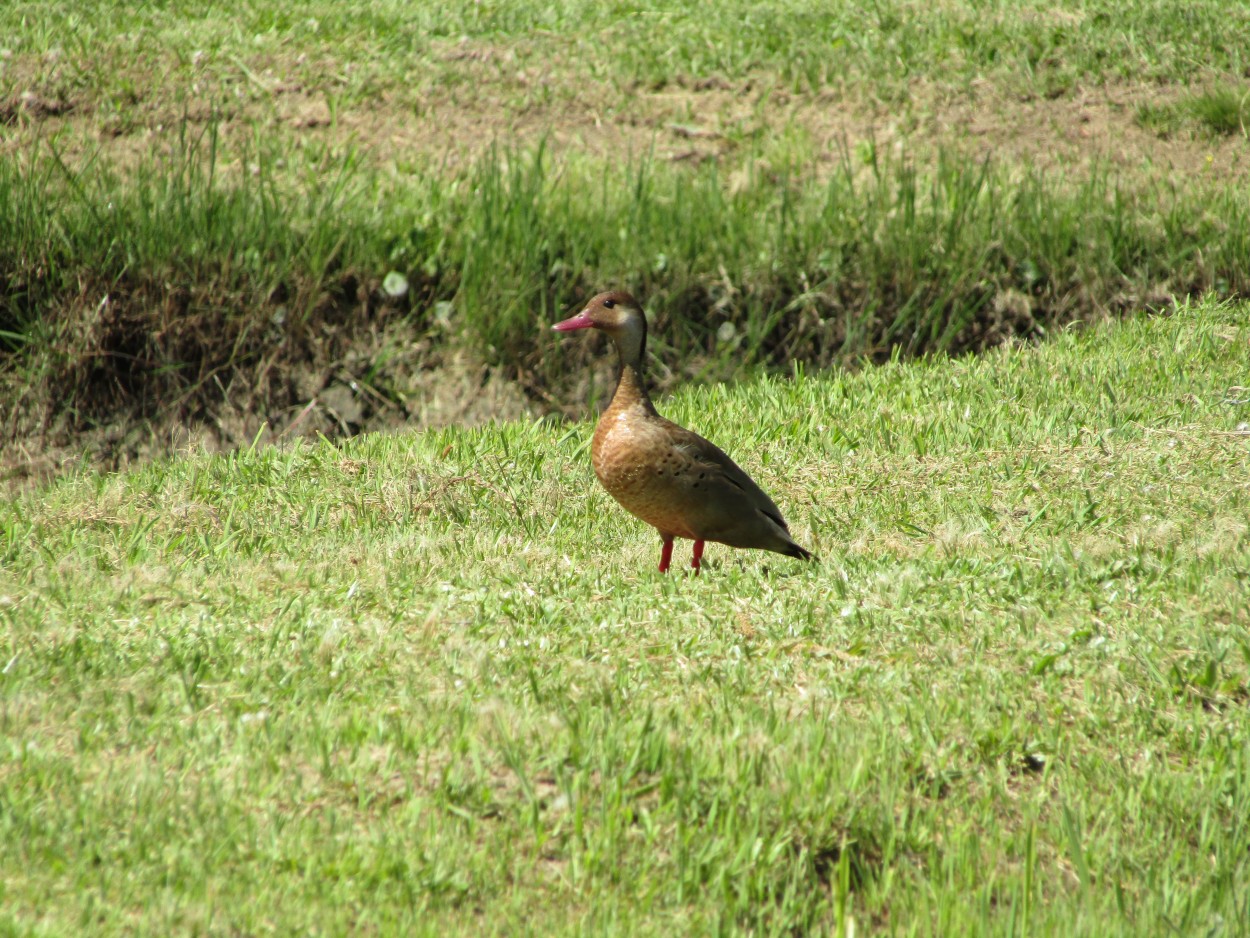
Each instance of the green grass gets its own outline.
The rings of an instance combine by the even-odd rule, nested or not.
[[[428,349],[466,347],[559,402],[601,348],[553,339],[544,326],[608,283],[638,290],[657,324],[653,346],[668,382],[755,372],[743,386],[685,386],[661,408],[729,448],[776,498],[820,566],[710,547],[705,577],[657,576],[658,541],[595,486],[588,465],[589,426],[551,420],[168,457],[119,476],[77,470],[0,503],[0,934],[1052,934],[1057,935],[1250,934],[1250,656],[1247,309],[1213,299],[1247,293],[1247,210],[1241,176],[1218,174],[1121,164],[1035,172],[1006,154],[984,164],[923,129],[977,108],[1076,96],[1093,106],[1160,89],[1137,113],[1147,126],[1243,136],[1250,13],[1225,3],[746,3],[253,3],[245,10],[164,2],[0,4],[0,431],[25,448],[38,430],[74,432],[135,412],[166,426],[265,413],[279,426],[335,380],[400,415]],[[439,121],[466,111],[487,121],[537,114],[554,120],[549,149],[521,140],[465,162]],[[670,165],[660,144],[673,122],[718,135],[710,163]],[[1162,305],[1182,296],[1173,315],[1076,330],[1069,320]],[[378,113],[408,132],[398,153],[354,136]],[[943,360],[907,356],[982,348],[1021,334],[1047,343]],[[591,113],[598,140],[560,139],[560,115]],[[378,292],[392,270],[411,284],[402,301]],[[299,126],[315,103],[329,124]],[[857,372],[806,367],[855,361]]]
[[[1246,137],[1250,123],[1250,89],[1242,85],[1221,85],[1206,90],[1185,95],[1178,101],[1166,104],[1142,105],[1138,110],[1138,120],[1143,125],[1165,136],[1174,134],[1187,125],[1195,125],[1207,136],[1235,136]]]
[[[1212,132],[1218,134],[1248,136],[1247,125],[1250,121],[1250,89],[1244,88],[1223,87],[1214,89],[1195,97],[1189,105],[1196,119]]]
[[[89,96],[122,113],[151,96],[150,74],[188,89],[194,80],[246,96],[265,95],[254,77],[277,63],[283,74],[345,102],[367,100],[381,93],[397,93],[418,106],[433,85],[466,81],[460,67],[441,53],[462,40],[507,51],[497,66],[486,69],[494,84],[530,66],[562,71],[558,95],[565,96],[589,80],[618,88],[663,86],[677,80],[714,76],[732,80],[762,77],[798,91],[841,85],[901,103],[918,80],[958,89],[988,79],[1024,93],[1051,94],[1115,80],[1189,81],[1196,72],[1237,74],[1246,67],[1250,17],[1244,8],[1212,0],[1198,2],[1105,0],[1077,3],[954,0],[923,9],[899,0],[864,5],[843,0],[814,4],[785,0],[767,4],[735,0],[710,7],[696,0],[641,3],[558,2],[458,3],[379,0],[347,7],[338,0],[302,3],[298,7],[266,0],[241,11],[169,1],[119,7],[115,2],[74,3],[51,1],[10,3],[0,14],[0,34],[15,57],[62,56],[62,67],[45,72],[44,91],[72,98]]]
[[[0,930],[13,935],[310,933],[619,934],[1246,935],[1250,930],[1250,630],[1245,307],[1210,304],[1059,335],[1041,348],[1008,347],[985,355],[683,389],[660,408],[721,442],[773,494],[820,565],[711,546],[702,578],[657,575],[658,539],[597,489],[588,466],[589,425],[541,421],[169,458],[120,475],[77,472],[0,504]]]
[[[729,375],[743,367],[981,349],[1013,336],[1039,337],[1072,320],[1166,305],[1174,295],[1246,296],[1248,209],[1236,156],[1178,169],[1137,144],[1104,149],[1109,162],[1067,166],[1017,155],[995,130],[981,147],[970,114],[1010,115],[1024,135],[1053,136],[1060,153],[1085,131],[1072,110],[1020,109],[1023,102],[1070,97],[1115,111],[1144,88],[1244,86],[1250,14],[1221,2],[945,3],[720,3],[356,3],[253,4],[245,11],[172,1],[129,3],[10,2],[0,15],[0,354],[0,446],[10,451],[44,432],[57,444],[131,424],[220,426],[293,416],[328,386],[371,388],[358,402],[363,421],[415,414],[412,375],[439,363],[437,351],[464,349],[546,401],[563,393],[537,327],[607,285],[634,288],[662,322],[662,361],[681,375]],[[1231,135],[1245,103],[1229,91],[1193,119]],[[389,272],[406,275],[411,292],[397,303],[378,290]]]
[[[0,165],[0,236],[9,246],[0,265],[0,346],[10,353],[0,365],[16,398],[34,397],[81,428],[108,421],[128,405],[168,420],[199,419],[223,386],[251,388],[273,411],[301,407],[310,395],[272,380],[271,370],[324,362],[362,334],[392,331],[396,337],[352,358],[353,375],[398,409],[406,406],[403,382],[389,375],[388,361],[415,330],[458,342],[538,387],[559,387],[568,370],[546,358],[546,324],[606,284],[634,289],[663,323],[654,346],[669,368],[726,375],[745,365],[800,361],[821,365],[860,357],[984,348],[1013,335],[1042,336],[1074,318],[1162,303],[1191,292],[1247,293],[1247,204],[1235,189],[1197,182],[1134,184],[1101,172],[1079,180],[939,157],[925,162],[875,152],[847,153],[826,181],[804,178],[799,153],[784,149],[734,187],[715,166],[692,172],[638,157],[615,166],[590,158],[556,163],[543,154],[498,153],[459,172],[422,171],[387,181],[348,155],[323,152],[294,183],[274,167],[281,159],[267,148],[226,155],[212,126],[197,132],[188,127],[175,151],[145,165],[142,188],[104,163],[73,171],[52,146],[25,165]],[[49,421],[45,408],[14,409],[7,433],[19,438]],[[391,269],[404,273],[412,289],[402,301],[387,301],[378,288]],[[238,163],[255,167],[253,174],[228,171]]]

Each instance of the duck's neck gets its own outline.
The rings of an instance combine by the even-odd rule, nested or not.
[[[638,403],[650,408],[650,401],[641,375],[638,369],[632,365],[623,365],[620,369],[617,386],[612,399],[612,405],[619,407]]]
[[[614,334],[613,338],[617,349],[621,369],[631,366],[641,376],[647,336],[645,320],[639,317],[634,322]]]
[[[645,346],[645,330],[638,333],[621,335],[616,338],[619,362],[618,384],[612,400],[612,405],[619,407],[638,403],[650,412],[654,412],[643,378],[642,359]]]

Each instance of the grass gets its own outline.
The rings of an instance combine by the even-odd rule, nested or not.
[[[131,415],[164,427],[227,425],[256,442],[227,455],[170,454],[120,475],[75,468],[0,505],[0,935],[345,933],[1250,935],[1250,780],[1246,349],[1247,283],[1243,154],[1249,14],[1223,3],[820,3],[312,3],[224,8],[46,1],[0,4],[0,433],[22,449],[46,431],[73,445]],[[725,445],[774,495],[820,566],[711,547],[703,578],[656,575],[656,537],[609,502],[588,470],[588,426],[556,420],[268,445],[257,424],[349,434],[377,412],[415,420],[414,374],[466,348],[558,407],[600,386],[595,343],[554,341],[544,326],[608,283],[639,291],[654,318],[658,383],[683,386],[661,409]],[[361,419],[305,417],[336,389],[359,403]],[[1077,328],[1070,321],[1146,307],[1171,315]],[[742,386],[691,382],[744,374]]]
[[[1247,136],[1247,126],[1250,121],[1250,90],[1242,86],[1222,85],[1188,94],[1177,101],[1164,104],[1144,105],[1139,108],[1138,119],[1143,125],[1163,135],[1175,134],[1188,125],[1196,125],[1207,136]]]
[[[1223,87],[1206,92],[1195,97],[1190,106],[1196,118],[1212,132],[1225,135],[1239,135],[1247,138],[1247,124],[1250,119],[1250,89]]]
[[[1078,4],[951,1],[923,10],[901,0],[862,5],[844,0],[813,5],[785,0],[765,5],[739,0],[710,8],[696,0],[642,3],[409,3],[379,0],[347,7],[335,0],[302,3],[298,9],[268,0],[239,13],[160,2],[120,9],[112,2],[73,4],[53,1],[10,4],[0,15],[0,31],[13,58],[65,60],[43,83],[44,93],[67,98],[97,97],[119,116],[149,98],[152,73],[177,86],[228,91],[233,98],[266,95],[257,77],[277,63],[292,78],[349,105],[394,92],[419,107],[431,87],[443,84],[473,85],[446,50],[466,42],[506,53],[483,70],[491,85],[509,86],[523,99],[552,93],[563,98],[588,81],[623,90],[712,76],[732,81],[762,77],[798,91],[837,86],[861,87],[886,100],[904,101],[918,80],[958,89],[986,79],[1020,92],[1045,95],[1117,79],[1187,82],[1197,73],[1237,73],[1244,69],[1250,40],[1250,15],[1215,0],[1192,3],[1103,0]],[[561,73],[556,89],[525,90],[514,76],[530,68],[552,69]]]
[[[1041,348],[1008,346],[978,358],[927,360],[683,389],[660,407],[723,444],[772,492],[820,566],[711,546],[702,578],[656,575],[657,539],[595,486],[588,465],[589,425],[546,420],[166,458],[121,475],[80,471],[0,504],[0,839],[0,929],[15,935],[222,933],[863,934],[1247,935],[1250,851],[1250,603],[1247,596],[1246,306],[1182,303],[1173,315],[1063,332]]]
[[[270,149],[224,155],[214,129],[188,128],[175,149],[140,170],[149,183],[140,189],[105,164],[73,171],[53,146],[26,164],[0,167],[0,228],[10,247],[1,266],[0,332],[12,394],[33,406],[13,408],[6,432],[17,439],[60,417],[81,429],[108,422],[129,405],[144,416],[196,421],[220,397],[295,414],[311,395],[281,374],[303,366],[327,368],[370,332],[400,336],[354,356],[350,374],[373,389],[366,406],[406,411],[405,385],[396,371],[413,332],[460,343],[538,388],[559,388],[568,369],[551,365],[543,325],[607,283],[637,291],[663,323],[656,346],[668,368],[727,375],[740,366],[798,361],[821,365],[863,356],[981,349],[1014,335],[1039,336],[1076,317],[1152,304],[1192,292],[1246,293],[1246,205],[1234,189],[1196,183],[1131,186],[1101,173],[1079,180],[939,157],[929,164],[868,149],[847,154],[826,181],[804,180],[798,153],[782,149],[735,186],[714,165],[692,172],[638,157],[618,166],[591,159],[555,163],[543,154],[498,153],[457,173],[414,173],[386,184],[352,157],[324,152],[293,188]],[[388,271],[401,272],[411,288],[402,300],[389,300],[379,289]]]
[[[187,426],[213,429],[228,444],[250,439],[261,425],[338,434],[416,416],[424,375],[464,352],[548,406],[571,390],[550,362],[539,326],[608,284],[635,289],[660,321],[662,363],[679,377],[722,377],[752,367],[983,349],[1011,337],[1037,338],[1072,320],[1167,305],[1173,296],[1246,294],[1247,218],[1233,89],[1197,117],[1230,139],[1162,148],[1131,119],[1188,105],[1190,87],[1241,88],[1250,17],[1219,2],[982,3],[772,4],[424,3],[259,2],[240,15],[168,1],[125,6],[45,0],[0,9],[0,379],[2,462],[36,438],[126,456],[133,431],[165,439]],[[400,300],[379,289],[387,274],[402,274],[410,288]]]

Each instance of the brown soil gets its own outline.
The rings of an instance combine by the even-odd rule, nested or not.
[[[534,416],[539,409],[514,380],[458,351],[444,356],[423,350],[407,361],[392,361],[389,379],[402,379],[402,400],[395,402],[354,377],[339,363],[319,368],[291,369],[293,382],[311,389],[303,403],[271,409],[223,390],[222,399],[196,421],[176,420],[161,412],[144,416],[130,412],[102,425],[70,432],[55,426],[45,433],[13,440],[0,447],[0,486],[22,486],[44,480],[73,467],[90,466],[114,469],[173,453],[223,452],[256,442],[267,444],[324,436],[334,438],[369,430],[470,425]]]
[[[431,65],[410,84],[386,83],[375,93],[356,95],[344,106],[340,63],[278,60],[240,75],[192,74],[190,83],[159,84],[170,76],[136,69],[130,101],[122,108],[77,90],[44,61],[10,61],[0,76],[0,154],[20,156],[39,139],[54,139],[67,155],[92,153],[124,165],[167,144],[185,121],[216,122],[227,140],[255,134],[338,147],[353,146],[382,167],[420,161],[450,166],[469,161],[491,146],[525,148],[544,140],[556,156],[573,151],[599,157],[650,153],[673,162],[732,161],[750,151],[750,144],[798,132],[815,142],[831,164],[863,142],[920,150],[955,147],[973,156],[1074,173],[1095,164],[1160,175],[1217,172],[1241,177],[1247,170],[1246,140],[1191,132],[1161,136],[1138,123],[1138,108],[1167,103],[1194,89],[1153,84],[1075,87],[1049,98],[1012,96],[986,81],[961,91],[916,81],[903,103],[881,103],[854,91],[834,90],[797,94],[761,78],[733,83],[712,78],[678,80],[663,89],[586,84],[571,69],[517,67],[516,51],[468,41],[435,45]]]

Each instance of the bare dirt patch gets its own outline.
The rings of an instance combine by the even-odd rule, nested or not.
[[[694,165],[711,160],[732,166],[792,134],[818,145],[817,176],[866,143],[921,153],[952,147],[968,155],[1040,169],[1079,173],[1101,166],[1152,177],[1213,173],[1244,177],[1249,153],[1245,139],[1191,134],[1160,136],[1137,121],[1138,108],[1172,101],[1188,89],[1153,84],[1080,86],[1055,97],[1020,97],[986,81],[960,91],[918,80],[901,105],[873,100],[861,90],[831,88],[802,94],[778,86],[769,75],[735,82],[714,78],[678,78],[661,88],[588,83],[560,61],[534,66],[510,48],[477,41],[434,43],[427,64],[402,79],[360,81],[367,90],[352,86],[350,62],[277,58],[226,69],[155,67],[128,76],[129,101],[77,91],[40,62],[20,62],[6,70],[7,97],[0,96],[0,153],[21,153],[39,137],[55,137],[69,156],[101,155],[126,167],[145,153],[159,152],[187,123],[215,122],[226,144],[259,134],[293,147],[310,144],[356,149],[377,166],[423,162],[450,168],[470,162],[492,147],[525,149],[543,141],[556,158],[571,151],[599,158],[653,158]]]
[[[1223,178],[1244,178],[1250,165],[1250,148],[1243,139],[1195,133],[1162,137],[1142,125],[1137,118],[1139,107],[1173,101],[1185,90],[1143,84],[1079,89],[1063,97],[1022,99],[1005,97],[989,86],[977,87],[971,99],[951,102],[934,112],[928,122],[934,140],[964,149],[973,155],[1038,169],[1080,174],[1100,167],[1151,179],[1182,178],[1217,172]]]
[[[272,444],[302,438],[335,437],[367,431],[406,428],[427,429],[452,425],[471,426],[532,416],[540,409],[514,380],[462,351],[435,351],[416,339],[406,356],[391,358],[388,397],[352,374],[353,355],[339,361],[288,368],[292,386],[304,388],[305,398],[280,393],[270,400],[248,401],[238,390],[227,387],[195,417],[159,410],[148,415],[124,408],[113,419],[87,428],[71,429],[55,424],[40,433],[9,434],[0,449],[0,485],[12,488],[35,483],[77,466],[92,465],[114,470],[173,452],[226,452],[251,443]]]
[[[1102,160],[1135,172],[1152,165],[1181,169],[1210,166],[1213,153],[1220,166],[1244,165],[1244,141],[1187,138],[1161,143],[1159,137],[1137,124],[1136,108],[1170,100],[1188,89],[1154,85],[1099,85],[1048,98],[1020,98],[985,80],[963,92],[925,81],[913,82],[904,105],[880,103],[863,89],[831,88],[801,94],[779,86],[771,74],[732,82],[717,77],[679,77],[659,88],[588,83],[560,66],[515,68],[515,51],[479,42],[462,42],[439,49],[434,56],[457,67],[457,83],[430,81],[416,91],[395,92],[379,107],[352,108],[346,128],[365,144],[380,143],[373,151],[382,161],[404,153],[471,158],[494,144],[527,146],[546,139],[555,151],[575,149],[600,158],[654,152],[658,158],[678,161],[724,159],[786,133],[806,134],[832,157],[863,142],[900,143],[918,151],[960,144],[974,155],[1068,170]],[[405,109],[415,118],[404,122],[396,113]]]

